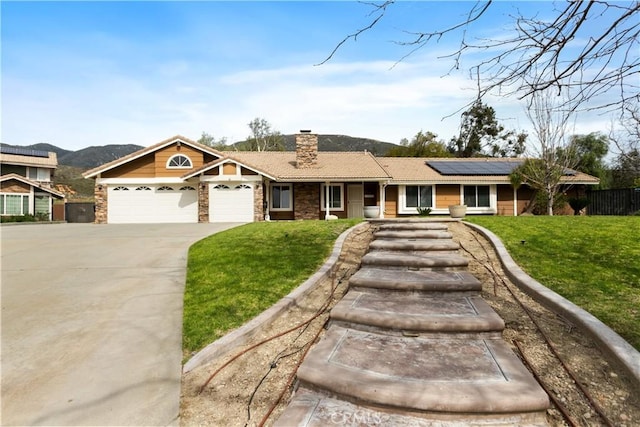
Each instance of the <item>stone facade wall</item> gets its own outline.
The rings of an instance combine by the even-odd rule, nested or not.
[[[318,138],[317,134],[305,133],[296,134],[296,167],[301,169],[317,167],[318,147]]]
[[[262,183],[256,183],[254,187],[254,221],[264,221],[264,189]]]
[[[320,198],[320,185],[317,183],[300,183],[298,184],[294,184],[294,196],[295,218],[296,220],[307,219],[315,220],[320,219],[320,210],[318,205]]]
[[[108,220],[107,213],[108,209],[107,186],[102,184],[98,184],[94,186],[95,209],[95,224],[106,224]]]
[[[198,186],[198,223],[209,223],[209,198],[208,183],[204,182],[200,182]]]

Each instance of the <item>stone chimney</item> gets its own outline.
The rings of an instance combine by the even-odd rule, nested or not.
[[[296,135],[296,167],[302,169],[313,168],[317,166],[318,146],[318,138],[317,134],[312,134],[310,130],[300,130],[300,133]]]

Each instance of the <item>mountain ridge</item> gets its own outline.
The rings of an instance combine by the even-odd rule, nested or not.
[[[25,146],[2,144],[7,146],[54,152],[57,154],[59,165],[88,169],[94,168],[144,148],[144,146],[133,144],[110,144],[102,146],[91,146],[76,151],[68,150],[46,143],[38,143]],[[383,156],[397,144],[366,138],[335,134],[318,134],[318,151],[368,151],[377,156]],[[295,151],[295,134],[283,135],[285,151]],[[226,146],[226,150],[240,146],[247,141],[239,141]]]

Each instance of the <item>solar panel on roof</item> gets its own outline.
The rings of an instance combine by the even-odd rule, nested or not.
[[[473,161],[475,160],[465,161],[461,160],[459,161],[427,161],[426,164],[442,175],[459,175],[463,176],[474,175],[508,175],[517,167],[523,164],[522,160],[505,161],[503,160],[483,160]]]
[[[0,145],[0,153],[7,154],[20,155],[34,157],[48,158],[50,154],[46,151],[29,149],[21,147],[15,147]]]

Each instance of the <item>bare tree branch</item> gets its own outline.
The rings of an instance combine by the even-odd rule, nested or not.
[[[443,38],[461,32],[458,50],[442,57],[454,60],[451,70],[458,70],[464,55],[485,51],[496,51],[490,57],[475,64],[469,71],[471,76],[483,76],[479,97],[495,92],[503,96],[515,96],[522,99],[553,88],[559,93],[568,92],[566,109],[601,110],[619,109],[628,104],[637,103],[640,84],[640,1],[621,2],[596,0],[567,1],[562,8],[554,9],[554,17],[546,20],[537,16],[524,16],[520,11],[508,17],[512,20],[512,35],[501,39],[470,38],[474,24],[489,17],[487,11],[495,3],[478,1],[471,7],[462,21],[447,27],[421,32],[403,32],[414,37],[408,41],[397,41],[397,45],[412,48],[398,60],[397,64],[432,42],[438,42]],[[395,1],[387,1],[381,4],[373,4],[375,17],[369,25],[344,38],[321,64],[327,63],[344,43],[374,28]],[[596,98],[616,90],[616,100]],[[597,29],[587,24],[598,22]]]

